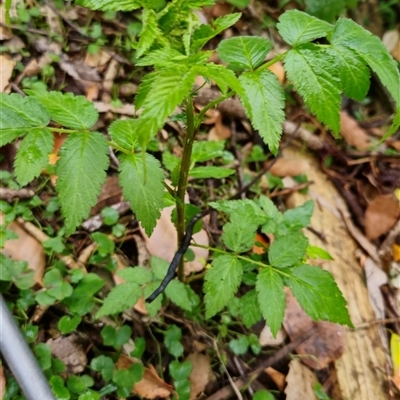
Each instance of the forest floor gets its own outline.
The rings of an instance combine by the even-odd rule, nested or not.
[[[400,132],[378,145],[389,125],[393,109],[386,91],[373,76],[368,98],[361,103],[344,98],[341,114],[341,139],[336,139],[306,108],[286,77],[282,64],[277,63],[272,70],[284,86],[287,99],[286,118],[280,152],[275,160],[250,124],[237,98],[209,111],[196,139],[206,141],[223,141],[223,162],[237,171],[230,179],[190,179],[188,197],[196,212],[213,200],[228,198],[243,188],[262,170],[262,177],[242,196],[268,195],[282,212],[312,199],[316,204],[311,224],[305,231],[311,245],[325,249],[334,260],[314,260],[319,265],[331,272],[343,293],[355,328],[351,329],[326,322],[312,322],[288,291],[284,324],[275,339],[263,320],[255,323],[240,299],[248,290],[247,284],[240,288],[237,299],[213,319],[204,318],[202,286],[210,255],[203,249],[193,251],[196,257],[184,265],[187,281],[198,295],[196,307],[186,312],[165,297],[158,313],[151,313],[141,298],[132,308],[111,317],[94,318],[107,292],[124,281],[115,272],[130,266],[150,266],[163,272],[177,250],[177,232],[171,220],[172,208],[165,208],[151,238],[146,236],[123,197],[117,178],[118,160],[111,149],[107,180],[91,215],[74,234],[66,237],[55,189],[54,164],[66,135],[57,134],[47,170],[29,186],[22,189],[15,181],[13,166],[18,142],[0,147],[0,218],[19,238],[5,241],[4,254],[27,264],[34,272],[35,287],[24,287],[23,274],[13,283],[0,280],[0,287],[59,399],[173,398],[178,390],[182,398],[218,400],[232,398],[306,400],[379,400],[400,398]],[[11,27],[5,26],[4,7],[0,5],[0,93],[23,93],[27,89],[56,90],[81,95],[93,102],[101,117],[95,129],[103,134],[114,120],[135,116],[133,100],[146,68],[135,66],[134,44],[141,29],[140,12],[93,12],[67,2],[28,0],[13,7]],[[301,7],[295,2],[253,2],[241,9],[242,18],[209,45],[215,48],[221,39],[238,35],[259,35],[273,39],[275,53],[282,52],[285,45],[276,33],[277,18],[289,7]],[[400,10],[397,3],[366,1],[346,13],[382,38],[395,59],[400,62]],[[167,149],[178,158],[182,153],[182,125],[178,119],[169,119],[152,144],[151,153],[164,162],[163,152]],[[203,219],[203,227],[193,239],[204,246],[218,242],[224,221],[212,213]],[[19,389],[6,363],[0,364],[0,399],[22,399]],[[198,11],[205,21],[239,10],[226,1]],[[194,102],[198,111],[217,88],[201,80],[196,83],[203,86]],[[258,233],[252,251],[262,253],[272,238]],[[141,359],[145,371],[130,393],[125,391],[136,375],[133,367]],[[79,287],[88,295],[63,301],[61,291]],[[55,301],[37,294],[53,284]],[[83,301],[90,303],[89,312],[82,312]],[[92,290],[100,282],[99,290]]]

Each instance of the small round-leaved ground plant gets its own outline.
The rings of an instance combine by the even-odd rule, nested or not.
[[[15,160],[16,177],[19,184],[26,185],[39,175],[48,162],[48,154],[53,150],[53,132],[68,134],[56,166],[58,196],[67,234],[71,234],[87,215],[94,204],[105,180],[109,163],[108,145],[117,150],[120,163],[119,180],[124,195],[148,235],[152,233],[164,204],[166,189],[176,202],[178,240],[180,245],[185,235],[185,214],[184,197],[189,176],[200,178],[223,178],[235,172],[228,169],[196,166],[196,161],[205,161],[204,154],[214,154],[216,143],[196,144],[196,133],[207,111],[226,99],[238,95],[253,125],[273,154],[277,155],[285,114],[284,89],[267,67],[282,59],[287,76],[311,112],[337,136],[339,132],[339,114],[342,93],[355,100],[363,100],[369,88],[371,69],[393,97],[396,107],[396,114],[385,138],[394,133],[400,125],[400,77],[397,65],[380,40],[350,19],[340,18],[335,25],[296,10],[287,11],[279,17],[278,31],[290,49],[265,62],[273,43],[262,37],[241,36],[222,40],[216,50],[222,64],[208,62],[213,51],[202,50],[206,43],[239,20],[241,13],[225,15],[202,25],[194,11],[198,8],[215,4],[214,0],[172,0],[160,11],[156,0],[77,0],[77,4],[94,10],[121,11],[142,10],[142,29],[136,44],[136,65],[153,70],[142,78],[134,103],[138,117],[113,122],[108,128],[109,142],[103,134],[92,130],[98,119],[98,113],[93,104],[83,97],[55,91],[26,90],[26,97],[14,93],[0,95],[0,141],[2,145],[22,138]],[[316,253],[300,230],[309,224],[313,206],[309,203],[281,214],[267,197],[252,200],[221,201],[210,205],[229,216],[230,220],[223,228],[222,247],[214,249],[213,267],[207,270],[204,284],[206,316],[211,317],[219,312],[230,302],[245,277],[252,276],[254,289],[241,298],[241,309],[253,309],[252,317],[246,316],[248,325],[264,316],[273,333],[277,332],[282,322],[285,306],[284,286],[288,286],[307,313],[313,318],[351,325],[345,301],[329,272],[305,263],[306,256]],[[186,130],[183,140],[183,156],[175,167],[171,187],[164,183],[165,174],[159,161],[145,150],[177,105],[184,108]],[[194,110],[195,80],[198,75],[215,82],[221,91],[221,96],[207,104],[197,115]],[[263,232],[274,234],[276,238],[265,257],[260,260],[246,256],[253,246],[256,231],[261,228]],[[112,302],[119,299],[112,291],[97,316],[113,313]],[[177,272],[183,281],[183,262]],[[55,122],[59,128],[48,125]],[[322,37],[324,45],[317,43]],[[186,303],[182,297],[178,302]]]

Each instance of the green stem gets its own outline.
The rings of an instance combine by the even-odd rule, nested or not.
[[[186,100],[186,117],[187,121],[186,128],[186,136],[184,142],[183,156],[182,156],[177,193],[177,202],[176,204],[177,214],[178,249],[181,245],[184,237],[185,231],[185,197],[187,186],[188,176],[191,163],[191,157],[196,128],[194,118],[194,109],[192,99],[193,98],[189,97]],[[184,275],[184,257],[182,257],[178,267],[178,279],[183,282],[185,278]]]
[[[256,71],[259,71],[267,68],[279,61],[283,59],[286,56],[287,52],[287,51],[281,54],[276,56],[272,59],[266,63],[261,65],[261,66],[256,69]]]
[[[58,133],[69,133],[82,132],[82,130],[70,129],[61,128],[47,127],[47,128],[53,132]]]

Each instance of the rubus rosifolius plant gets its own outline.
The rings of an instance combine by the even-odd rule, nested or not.
[[[209,62],[213,50],[202,50],[209,41],[239,20],[241,13],[225,15],[202,25],[194,10],[216,2],[212,0],[172,0],[160,11],[158,1],[130,0],[78,0],[77,4],[96,10],[129,11],[142,8],[142,30],[135,46],[137,65],[152,70],[142,79],[134,102],[138,117],[113,122],[108,129],[109,140],[101,133],[93,130],[99,116],[94,105],[83,97],[55,91],[26,90],[27,97],[16,94],[1,94],[0,141],[2,145],[21,138],[15,161],[16,179],[22,185],[26,185],[39,175],[48,162],[48,155],[53,149],[53,133],[62,132],[68,136],[60,152],[55,171],[58,177],[56,187],[67,234],[71,234],[88,214],[100,191],[109,164],[108,145],[117,150],[119,161],[119,180],[126,199],[148,235],[152,233],[163,206],[166,192],[175,202],[179,246],[184,241],[187,219],[184,199],[189,175],[195,178],[223,178],[235,172],[229,169],[196,166],[196,162],[218,157],[222,149],[213,143],[199,144],[194,139],[207,111],[226,99],[238,95],[251,122],[273,154],[277,155],[285,114],[284,88],[267,68],[282,59],[287,76],[311,112],[337,136],[340,128],[339,115],[342,94],[355,100],[362,100],[368,93],[371,69],[393,97],[396,107],[394,120],[385,137],[394,133],[400,125],[400,77],[397,65],[380,40],[349,19],[342,18],[334,25],[297,10],[286,11],[279,19],[278,31],[290,49],[265,62],[273,43],[262,37],[240,36],[222,40],[216,50],[222,65]],[[312,203],[281,214],[267,197],[252,200],[215,202],[209,205],[227,214],[231,220],[223,227],[222,247],[210,249],[214,252],[212,267],[206,271],[204,284],[206,317],[212,317],[224,308],[234,296],[242,282],[254,286],[241,300],[243,307],[254,311],[253,323],[262,314],[275,335],[281,324],[285,306],[284,286],[290,287],[300,304],[311,317],[351,325],[344,299],[329,272],[306,263],[306,257],[315,253],[301,231],[310,222]],[[171,170],[171,185],[165,184],[165,174],[160,162],[146,148],[168,118],[173,115],[178,105],[184,109],[185,134],[183,138],[183,154]],[[195,80],[198,75],[217,84],[222,94],[195,114],[193,100],[196,95]],[[260,258],[249,256],[257,228],[276,236],[266,255]],[[113,313],[112,303],[120,298],[111,292],[99,315]],[[178,277],[184,281],[183,260],[178,267]],[[145,282],[130,282],[135,288]]]

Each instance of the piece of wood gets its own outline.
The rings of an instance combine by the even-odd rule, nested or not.
[[[311,223],[311,227],[326,239],[326,244],[314,234],[305,229],[305,233],[312,245],[320,246],[329,252],[335,260],[323,262],[323,268],[331,272],[348,303],[349,312],[354,325],[375,320],[375,315],[369,302],[369,298],[365,283],[364,273],[355,256],[355,252],[359,247],[348,232],[336,205],[339,201],[346,208],[342,199],[333,185],[322,171],[313,156],[304,152],[299,148],[293,148],[284,149],[284,157],[303,162],[307,161],[310,166],[307,172],[308,179],[315,182],[310,188],[307,194],[293,193],[288,200],[288,205],[292,207],[299,206],[311,198],[315,201],[315,208]],[[345,334],[346,347],[343,356],[334,363],[341,394],[344,399],[361,400],[387,400],[386,383],[386,353],[380,338],[377,324],[371,324],[363,329],[354,330],[346,329]]]

